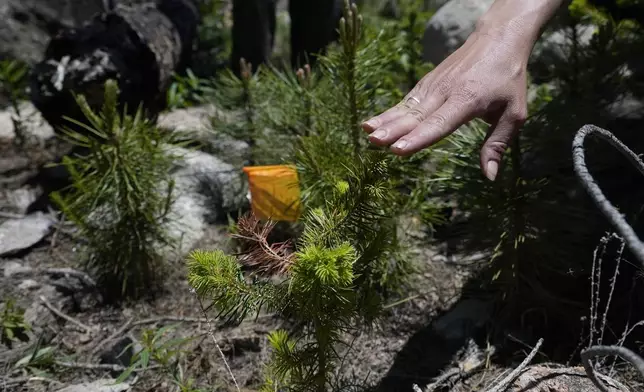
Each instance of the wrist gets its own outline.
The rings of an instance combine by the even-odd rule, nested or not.
[[[517,50],[523,52],[528,56],[541,34],[543,28],[563,2],[563,0],[496,0],[488,10],[479,20],[473,33],[477,38],[484,37],[489,37],[501,43],[513,46]]]

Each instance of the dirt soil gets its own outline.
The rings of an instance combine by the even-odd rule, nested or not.
[[[0,257],[0,271],[10,264],[19,268],[10,274],[0,274],[0,299],[14,298],[26,311],[25,318],[34,326],[29,342],[14,345],[10,350],[0,346],[0,391],[57,391],[70,385],[117,377],[128,365],[133,352],[129,345],[138,348],[146,330],[156,330],[165,326],[173,326],[169,338],[190,338],[179,365],[184,377],[194,379],[193,387],[209,391],[232,391],[237,389],[226,367],[226,362],[242,391],[257,391],[263,380],[263,366],[270,354],[266,336],[277,328],[291,329],[293,325],[270,314],[263,314],[240,325],[226,325],[203,317],[202,307],[187,283],[185,262],[180,258],[169,261],[171,267],[163,291],[154,298],[116,307],[101,305],[92,291],[77,278],[54,273],[52,269],[69,268],[82,272],[82,241],[69,223],[57,221],[51,233],[33,247],[9,257]],[[503,366],[493,365],[494,352],[486,344],[484,328],[488,314],[484,300],[463,298],[464,288],[470,287],[481,264],[474,257],[467,260],[457,254],[448,254],[448,245],[431,243],[423,226],[410,218],[407,233],[418,264],[408,292],[388,307],[384,319],[370,330],[355,336],[346,336],[351,348],[344,351],[344,361],[338,368],[338,380],[356,387],[342,390],[413,392],[413,383],[423,387],[449,369],[477,369],[448,390],[456,392],[482,390],[518,362]],[[45,194],[57,185],[40,174],[38,168],[69,150],[63,143],[51,143],[47,146],[27,148],[26,152],[8,145],[0,146],[0,223],[17,215],[7,208],[6,191],[27,186],[43,189],[41,200],[33,204],[32,210],[51,211]],[[157,367],[136,374],[127,381],[133,391],[178,391],[172,377]],[[196,248],[204,249],[227,248],[229,239],[226,226],[211,226]],[[16,361],[46,347],[53,347],[53,356],[27,367],[15,367]],[[529,345],[515,357],[520,362],[530,350]]]

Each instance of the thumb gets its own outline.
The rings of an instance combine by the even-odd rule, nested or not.
[[[490,181],[494,181],[497,175],[502,157],[504,153],[511,143],[513,138],[516,137],[521,126],[525,123],[527,116],[527,108],[523,105],[511,105],[506,108],[497,121],[492,124],[488,133],[488,136],[483,144],[480,156],[480,163],[483,173]]]

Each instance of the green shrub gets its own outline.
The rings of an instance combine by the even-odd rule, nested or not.
[[[269,385],[287,386],[298,391],[304,390],[327,391],[339,359],[336,349],[343,340],[343,334],[375,320],[383,309],[383,285],[398,286],[401,282],[393,280],[405,277],[405,271],[399,270],[407,264],[393,262],[398,248],[394,228],[395,219],[382,213],[393,192],[388,186],[386,156],[374,152],[355,164],[345,182],[339,182],[326,207],[309,211],[301,221],[304,231],[297,244],[297,249],[287,250],[281,245],[266,244],[267,232],[260,226],[240,221],[237,226],[243,237],[260,239],[246,252],[252,257],[235,258],[220,251],[195,251],[189,258],[189,281],[199,296],[213,300],[220,317],[238,322],[262,309],[276,312],[303,325],[302,330],[291,335],[278,330],[268,337],[275,352],[268,369]],[[277,284],[256,273],[249,283],[242,272],[243,263],[256,267],[261,262],[264,270],[286,271],[276,275]],[[248,233],[247,228],[258,228],[254,233]]]
[[[66,138],[76,146],[87,150],[87,154],[65,157],[63,164],[71,175],[72,185],[65,194],[53,193],[52,198],[70,220],[78,226],[87,242],[88,254],[87,265],[96,278],[108,301],[130,297],[135,298],[147,293],[151,294],[163,275],[164,262],[159,251],[162,245],[173,245],[164,230],[172,200],[173,181],[167,178],[174,158],[166,151],[171,139],[170,134],[164,134],[145,118],[140,108],[135,116],[121,115],[117,112],[118,87],[114,81],[108,81],[105,86],[104,104],[100,113],[93,113],[82,96],[77,97],[77,102],[87,119],[87,124],[74,120],[70,120],[84,131],[66,129]]]

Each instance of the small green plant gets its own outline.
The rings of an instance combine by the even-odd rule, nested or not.
[[[24,310],[18,307],[13,299],[8,299],[4,304],[0,318],[0,343],[11,349],[13,344],[17,341],[28,341],[29,337],[27,333],[31,328],[28,323],[24,319]]]
[[[117,108],[118,87],[115,81],[108,81],[105,86],[104,103],[100,113],[94,113],[82,96],[77,96],[77,102],[87,119],[87,124],[69,119],[72,123],[83,129],[83,133],[69,128],[65,130],[66,138],[76,146],[87,150],[87,154],[65,157],[63,164],[71,175],[72,185],[64,194],[56,192],[51,197],[68,218],[77,225],[88,242],[88,266],[95,276],[108,301],[117,300],[127,297],[135,298],[145,293],[152,293],[163,274],[164,263],[159,250],[163,245],[173,246],[163,227],[173,200],[172,195],[174,184],[168,177],[174,158],[168,150],[172,140],[170,135],[161,131],[145,118],[140,107],[134,116],[119,115]]]
[[[147,329],[142,332],[142,336],[140,340],[141,348],[133,357],[131,365],[117,377],[116,383],[123,382],[134,372],[143,373],[153,364],[161,367],[162,370],[182,392],[194,392],[198,391],[191,386],[195,382],[190,379],[185,379],[184,373],[180,361],[181,357],[185,352],[183,347],[191,341],[191,338],[173,338],[169,335],[176,329],[176,325],[171,325],[156,329]],[[130,349],[134,345],[129,345],[126,349]]]
[[[167,105],[169,109],[174,109],[190,107],[196,104],[202,104],[206,102],[209,95],[213,93],[211,84],[206,80],[199,78],[189,69],[188,69],[185,76],[177,75],[174,76],[174,80],[167,92]]]
[[[25,100],[27,96],[26,91],[26,79],[28,68],[26,65],[16,60],[4,60],[0,62],[0,93],[8,98],[11,106],[14,112],[12,116],[12,121],[14,126],[15,136],[15,141],[18,146],[24,146],[27,141],[27,137],[24,130],[24,121],[20,106],[21,101]]]
[[[212,98],[221,107],[225,109],[234,110],[232,115],[235,119],[222,119],[216,116],[211,117],[211,124],[215,135],[222,134],[249,143],[251,150],[247,163],[254,164],[259,158],[255,146],[263,137],[257,124],[258,102],[255,95],[259,81],[259,72],[254,72],[253,65],[242,58],[240,62],[240,74],[239,78],[230,69],[222,72],[214,82]]]

